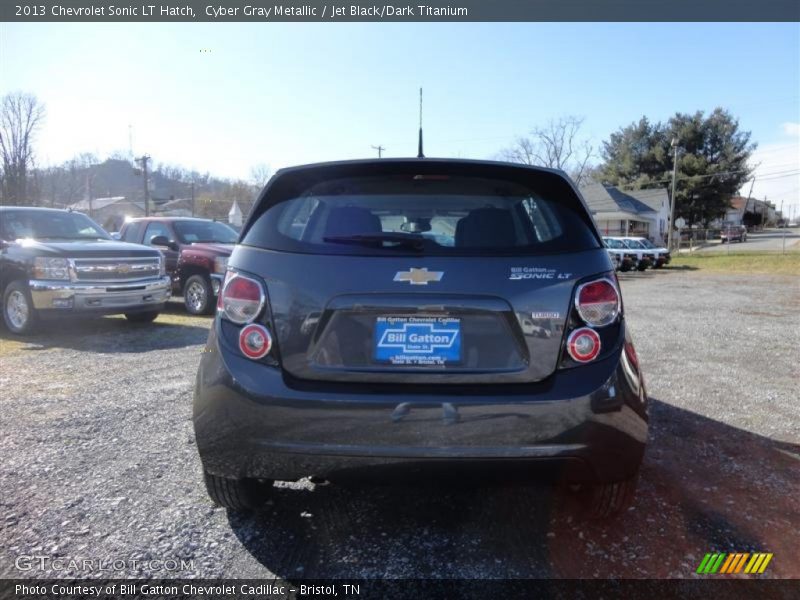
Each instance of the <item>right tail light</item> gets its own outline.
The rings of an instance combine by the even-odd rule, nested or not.
[[[622,302],[616,277],[612,272],[599,277],[579,284],[575,290],[574,305],[568,320],[566,341],[561,361],[563,368],[591,362],[598,358],[604,345],[610,349],[618,335],[619,318],[622,313]]]
[[[576,291],[575,300],[575,306],[579,316],[589,327],[603,327],[613,322],[620,313],[620,295],[616,285],[609,279],[604,278],[579,285]]]
[[[574,360],[581,363],[589,362],[595,359],[599,353],[601,348],[601,343],[600,338],[596,331],[587,327],[574,330],[567,339],[567,351]]]

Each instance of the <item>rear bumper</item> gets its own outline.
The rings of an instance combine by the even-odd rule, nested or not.
[[[57,313],[75,312],[104,314],[119,312],[133,312],[137,310],[154,310],[160,308],[169,298],[171,289],[169,276],[127,284],[116,284],[110,285],[37,280],[32,280],[28,282],[34,307],[39,311]]]
[[[348,477],[393,477],[400,473],[487,471],[494,474],[537,477],[546,473],[568,481],[618,481],[634,475],[642,460],[647,436],[646,394],[638,371],[622,350],[604,361],[555,374],[545,382],[503,390],[505,386],[472,386],[473,392],[437,393],[437,386],[380,389],[374,386],[359,389],[339,384],[288,385],[279,369],[251,361],[219,348],[213,329],[198,372],[194,404],[194,421],[197,445],[205,469],[216,475],[235,478],[248,477],[294,480],[311,474],[332,479]]]

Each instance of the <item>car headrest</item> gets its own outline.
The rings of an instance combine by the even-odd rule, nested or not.
[[[517,236],[512,216],[508,210],[487,207],[473,210],[466,216],[458,221],[455,234],[455,247],[505,247],[514,246]]]
[[[379,218],[367,209],[359,207],[337,207],[330,209],[328,214],[324,232],[325,237],[354,235],[359,234],[369,234],[380,233],[382,230],[381,222]]]

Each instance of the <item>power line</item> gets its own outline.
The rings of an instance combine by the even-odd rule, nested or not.
[[[702,179],[734,174],[747,173],[749,170],[736,170],[730,171],[700,175],[678,175],[676,180]],[[780,171],[753,176],[759,180],[767,180],[781,177],[769,177],[773,175],[779,175],[782,177],[789,177],[800,173],[800,169],[794,170]],[[664,179],[660,180],[652,180],[640,183],[642,185],[647,185],[661,183],[668,183],[672,179]],[[626,188],[635,189],[637,184],[622,184],[613,187],[621,189]]]

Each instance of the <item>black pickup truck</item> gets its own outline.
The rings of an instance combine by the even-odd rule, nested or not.
[[[170,295],[170,278],[165,275],[164,258],[160,251],[140,245],[115,241],[98,225],[81,213],[52,209],[21,207],[0,207],[0,289],[3,318],[8,329],[15,334],[31,334],[40,319],[73,315],[96,315],[122,313],[132,322],[148,322],[156,318]]]

